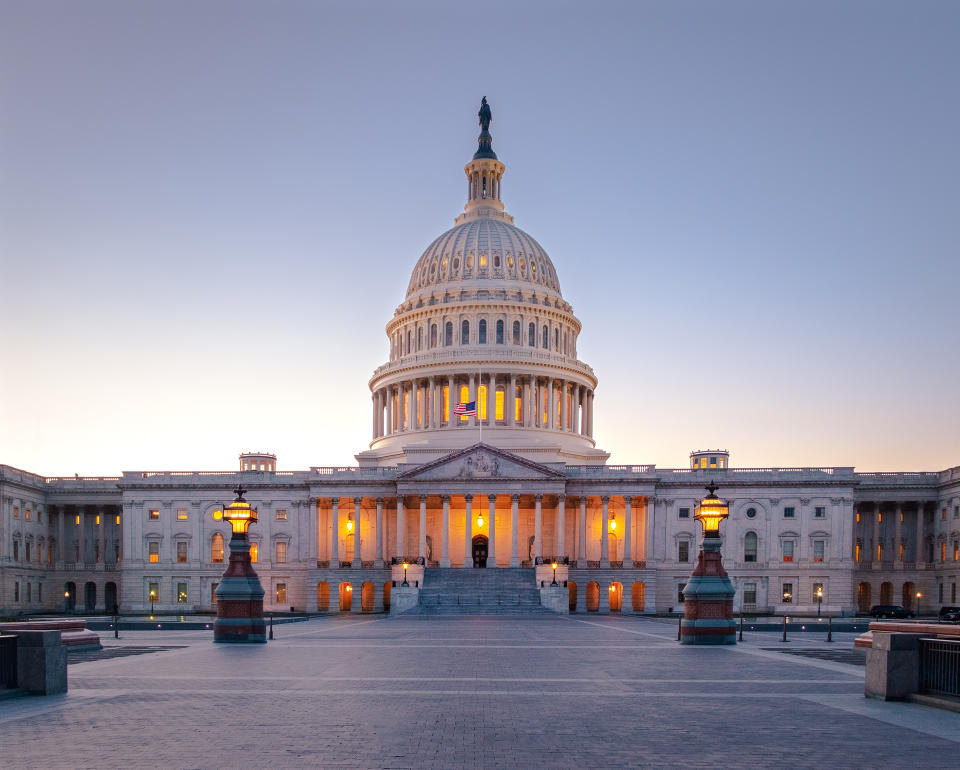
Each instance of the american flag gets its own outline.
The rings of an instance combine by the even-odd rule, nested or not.
[[[476,405],[476,401],[472,401],[470,402],[461,402],[457,404],[454,410],[454,415],[465,416],[477,416]]]

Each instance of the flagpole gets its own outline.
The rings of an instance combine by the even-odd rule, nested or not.
[[[478,383],[476,395],[477,402],[476,404],[477,410],[476,412],[479,425],[479,443],[482,443],[482,429],[483,425],[482,418],[482,413],[480,407],[480,391],[482,387],[482,365],[478,365]]]

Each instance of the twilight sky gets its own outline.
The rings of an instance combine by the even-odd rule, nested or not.
[[[350,463],[370,439],[369,375],[389,354],[384,331],[421,251],[463,211],[464,167],[475,149],[480,96],[492,103],[494,148],[507,167],[502,190],[507,211],[547,249],[583,328],[578,352],[599,374],[594,434],[613,462],[683,467],[692,448],[729,448],[734,466],[854,465],[861,470],[938,470],[960,463],[960,321],[958,317],[960,218],[960,5],[955,2],[482,2],[169,2],[1,0],[0,13],[0,462],[46,475],[113,475],[125,470],[232,470],[242,449],[276,451],[281,470]]]

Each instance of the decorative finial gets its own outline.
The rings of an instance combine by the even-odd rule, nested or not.
[[[237,496],[235,502],[245,502],[243,495],[249,490],[243,489],[242,485],[238,485],[238,487],[233,490]]]
[[[716,497],[715,492],[719,488],[712,479],[705,488],[707,490],[711,497]]]
[[[474,156],[474,159],[488,158],[497,159],[496,155],[492,149],[492,137],[489,131],[489,126],[492,119],[492,112],[485,96],[482,99],[480,108],[478,115],[481,132],[478,139],[478,149]]]

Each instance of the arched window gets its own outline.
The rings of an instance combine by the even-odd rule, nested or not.
[[[423,328],[418,326],[417,345],[417,351],[422,350],[423,346]]]
[[[218,532],[213,534],[211,542],[211,561],[215,563],[222,563],[224,560],[224,540],[222,534]]]
[[[496,344],[500,345],[504,344],[504,323],[502,320],[498,320],[496,324]]]
[[[542,330],[542,349],[549,349],[549,336],[548,327],[545,325],[543,325]]]
[[[461,326],[461,345],[469,345],[469,332],[470,328],[469,321],[463,320]]]
[[[438,333],[436,324],[432,324],[430,334],[430,347],[433,348],[437,346],[437,339]]]
[[[250,557],[252,563],[258,563],[258,545],[256,542],[252,542],[250,546]]]
[[[559,352],[560,344],[559,329],[554,329],[554,347],[556,352]]]
[[[487,323],[485,319],[480,319],[478,326],[478,344],[486,344],[487,340]]]
[[[757,558],[758,538],[756,533],[751,531],[746,533],[744,540],[744,562],[756,562]]]
[[[412,352],[412,332],[408,330],[407,332],[406,349],[406,353],[408,354]]]
[[[528,345],[535,348],[536,342],[536,334],[535,323],[531,322],[528,328]]]
[[[513,326],[513,345],[521,345],[521,325],[519,321],[514,321]]]
[[[444,346],[452,346],[453,330],[452,322],[446,322],[445,326],[444,335]]]

